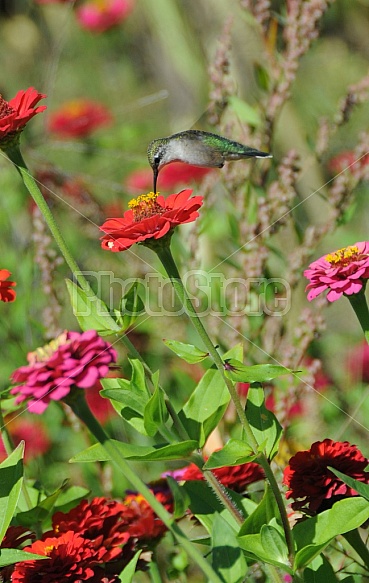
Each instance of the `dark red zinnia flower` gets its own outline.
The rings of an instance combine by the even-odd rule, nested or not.
[[[94,102],[86,99],[76,99],[66,103],[57,111],[50,115],[49,126],[50,131],[64,138],[83,138],[88,136],[93,132],[103,126],[109,125],[112,121],[112,116],[107,108],[103,104]]]
[[[212,472],[223,486],[238,492],[243,492],[246,486],[257,481],[265,479],[265,475],[262,469],[258,464],[251,462],[234,466],[228,466],[212,470]],[[177,480],[183,480],[187,481],[194,480],[203,480],[204,478],[202,473],[195,463],[172,473],[173,477]]]
[[[311,513],[320,512],[329,508],[337,501],[343,498],[357,495],[357,493],[333,474],[328,468],[328,465],[351,477],[363,483],[369,483],[369,472],[364,471],[369,462],[355,445],[351,445],[347,442],[335,442],[329,439],[313,443],[310,450],[298,452],[290,459],[289,464],[285,469],[283,482],[289,489],[286,494],[287,499],[293,498],[295,502],[291,505],[294,510],[307,510]]]
[[[39,560],[16,563],[12,576],[12,583],[81,583],[85,581],[92,583],[117,583],[121,580],[116,576],[109,577],[105,575],[105,570],[102,566],[106,550],[103,546],[95,547],[92,542],[87,540],[75,532],[69,531],[59,536],[36,541],[30,546],[25,548],[24,551],[46,556],[49,560]]]
[[[123,218],[108,219],[99,229],[106,234],[102,238],[102,248],[114,252],[123,251],[129,248],[134,244],[152,239],[157,240],[165,236],[178,225],[194,221],[199,215],[198,210],[202,204],[203,199],[200,195],[191,198],[192,190],[184,190],[177,194],[173,194],[166,198],[153,193],[140,196],[129,203],[130,209],[124,213]]]
[[[163,168],[160,173],[160,184],[163,189],[171,189],[201,181],[204,176],[215,169],[211,168],[206,168],[193,166],[179,162],[174,162],[164,167]],[[152,184],[153,178],[151,169],[144,169],[140,170],[137,170],[131,173],[126,182],[127,188],[134,193],[148,190]]]
[[[37,114],[45,110],[46,106],[35,107],[36,104],[42,99],[46,97],[46,95],[38,93],[34,88],[31,87],[24,91],[23,90],[19,91],[15,97],[8,102],[6,101],[0,96],[0,145],[9,135],[20,132],[25,126],[29,120]]]
[[[16,294],[15,290],[11,289],[12,287],[16,286],[16,283],[12,281],[6,281],[11,274],[11,272],[5,269],[0,269],[0,301],[7,302],[14,302],[16,298]]]
[[[33,413],[42,413],[47,407],[51,400],[60,400],[68,394],[73,386],[82,389],[88,389],[94,386],[97,380],[107,375],[110,364],[116,362],[117,354],[111,345],[100,337],[94,329],[82,333],[74,332],[65,332],[56,339],[46,346],[28,354],[29,365],[21,367],[12,373],[11,378],[13,383],[21,383],[12,389],[10,394],[17,395],[16,404],[28,400],[28,410]]]
[[[110,561],[117,558],[122,552],[122,546],[125,545],[131,536],[126,527],[126,522],[124,518],[126,507],[121,503],[101,497],[102,498],[94,498],[90,503],[86,500],[81,501],[78,505],[67,513],[57,512],[53,515],[52,521],[53,531],[46,533],[43,538],[51,536],[56,536],[71,531],[79,534],[93,543],[94,547],[104,546],[106,551],[103,558],[104,562]]]

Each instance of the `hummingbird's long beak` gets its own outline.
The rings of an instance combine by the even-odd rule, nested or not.
[[[157,167],[154,167],[153,170],[153,185],[154,191],[153,189],[154,194],[156,194],[157,188],[158,169]]]

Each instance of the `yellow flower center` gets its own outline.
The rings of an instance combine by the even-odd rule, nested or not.
[[[141,195],[135,199],[132,199],[128,204],[129,208],[133,211],[134,217],[134,221],[137,222],[155,215],[162,214],[166,210],[156,202],[159,193],[150,192],[150,193]]]
[[[42,347],[37,348],[34,352],[28,353],[27,358],[30,365],[33,365],[38,362],[43,362],[47,361],[58,348],[62,345],[68,343],[67,338],[67,332],[63,332],[63,333],[49,343]]]
[[[351,246],[344,248],[337,250],[337,251],[327,255],[325,258],[327,262],[334,266],[339,266],[343,267],[348,265],[353,261],[359,259],[359,250],[357,246]]]

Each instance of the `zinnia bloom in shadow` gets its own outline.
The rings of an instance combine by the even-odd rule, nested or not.
[[[12,281],[6,281],[11,274],[11,272],[3,268],[0,272],[0,301],[7,302],[14,302],[16,298],[16,291],[10,288],[15,287],[16,283]]]
[[[344,294],[348,296],[359,293],[364,288],[369,275],[369,242],[365,241],[333,252],[313,262],[304,273],[305,277],[311,281],[306,288],[309,292],[307,298],[310,302],[320,294],[328,290],[327,296],[327,300],[331,302],[339,299]]]
[[[56,339],[46,346],[28,354],[29,365],[21,367],[12,373],[11,378],[13,383],[21,383],[12,389],[10,394],[17,395],[16,401],[17,405],[28,399],[28,410],[33,413],[41,414],[47,407],[51,400],[60,400],[67,396],[73,387],[88,389],[94,386],[97,380],[106,376],[109,370],[109,364],[116,362],[117,354],[110,344],[99,337],[95,329],[81,333],[75,332],[65,332]]]
[[[46,95],[38,93],[32,86],[26,90],[19,91],[16,96],[7,102],[0,95],[0,147],[8,147],[9,143],[13,141],[15,136],[22,131],[28,121],[38,113],[42,112],[47,108],[44,105],[36,107],[35,106],[40,100],[46,97]]]
[[[204,176],[215,169],[211,168],[206,168],[193,166],[179,162],[174,162],[164,167],[163,168],[160,173],[160,181],[162,189],[173,189],[182,186],[187,185],[201,181]],[[131,173],[126,182],[126,185],[128,189],[134,192],[141,192],[150,188],[152,184],[152,169],[143,169],[141,170],[137,170]]]
[[[53,530],[44,534],[43,539],[47,538],[51,536],[59,536],[72,530],[94,544],[95,549],[103,545],[106,551],[103,557],[104,562],[119,558],[122,553],[122,546],[126,544],[130,537],[124,518],[125,506],[121,503],[101,497],[102,498],[95,498],[90,502],[83,500],[74,508],[67,513],[57,512],[53,515],[52,522]]]
[[[108,219],[99,229],[106,234],[102,238],[102,248],[114,252],[123,251],[130,248],[133,244],[147,242],[151,239],[158,240],[171,233],[177,225],[194,221],[199,215],[198,210],[202,204],[203,199],[200,195],[190,198],[193,190],[184,190],[177,194],[173,194],[166,198],[157,194],[151,193],[140,196],[136,199],[131,200],[129,204],[130,210],[125,212],[123,218]]]
[[[96,130],[111,123],[112,117],[109,111],[103,104],[94,102],[86,99],[76,99],[65,103],[58,111],[50,114],[49,127],[50,131],[64,138],[84,138],[88,136]]]
[[[293,498],[292,509],[297,510],[306,510],[314,514],[330,508],[336,502],[343,498],[355,496],[357,492],[349,487],[331,472],[328,468],[328,465],[351,477],[363,483],[369,483],[369,472],[364,471],[369,462],[355,445],[351,445],[347,442],[335,442],[329,439],[313,443],[310,450],[298,452],[290,459],[289,464],[285,469],[283,482],[289,489],[286,494],[287,499]]]
[[[91,0],[84,3],[77,11],[77,19],[82,28],[98,33],[103,32],[121,23],[129,14],[133,7],[133,2],[130,0]]]
[[[145,548],[146,544],[150,546],[157,543],[167,530],[166,526],[157,516],[142,495],[134,493],[135,494],[127,494],[123,501],[125,507],[124,514],[124,519],[127,530],[134,539],[136,539],[135,544],[136,548]],[[171,513],[173,509],[173,499],[168,487],[160,489],[153,489],[153,492],[161,504]]]
[[[117,583],[121,580],[115,575],[110,576],[106,575],[103,566],[106,550],[104,546],[95,546],[93,542],[89,541],[71,530],[59,536],[36,541],[30,546],[25,548],[24,551],[46,556],[49,560],[39,560],[16,563],[12,576],[12,583],[19,583],[65,583],[69,581],[73,583],[88,581],[92,583]]]
[[[369,347],[368,343],[364,341],[362,343],[355,345],[353,349],[348,353],[347,363],[347,367],[349,374],[351,382],[356,383],[369,383]]]
[[[261,467],[256,463],[251,462],[243,464],[223,467],[212,470],[213,473],[222,485],[237,492],[243,492],[247,485],[265,479],[265,475]],[[175,479],[179,481],[203,480],[204,478],[202,473],[196,464],[190,464],[189,466],[169,473]]]

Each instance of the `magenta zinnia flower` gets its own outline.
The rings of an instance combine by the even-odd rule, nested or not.
[[[60,400],[69,394],[72,388],[88,389],[94,386],[97,381],[107,375],[111,363],[116,362],[117,354],[111,345],[100,337],[95,330],[90,330],[83,333],[73,332],[65,332],[47,346],[28,354],[29,365],[21,367],[11,374],[12,383],[21,383],[11,390],[11,394],[17,395],[16,404],[28,400],[28,411],[39,414],[46,409],[51,400]]]
[[[311,281],[306,288],[309,292],[307,298],[310,301],[328,289],[327,300],[331,302],[337,300],[344,294],[348,296],[359,293],[365,286],[366,281],[369,277],[369,242],[364,241],[333,252],[323,257],[312,263],[304,273],[305,277]]]
[[[289,489],[286,495],[287,499],[293,498],[295,502],[291,505],[294,510],[306,509],[311,513],[320,512],[329,508],[337,501],[343,498],[355,496],[357,492],[348,486],[329,470],[328,465],[360,482],[369,483],[369,472],[365,471],[369,460],[365,458],[357,447],[346,442],[335,442],[330,439],[326,439],[321,442],[314,442],[309,450],[299,452],[290,459],[289,464],[285,469],[283,482]]]

